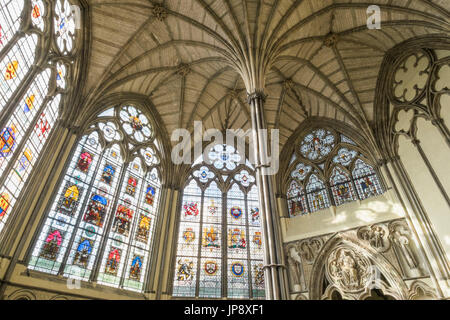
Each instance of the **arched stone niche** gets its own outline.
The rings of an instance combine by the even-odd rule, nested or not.
[[[382,255],[372,248],[363,244],[359,241],[342,234],[337,234],[327,241],[318,255],[313,267],[310,278],[309,286],[309,295],[311,300],[328,300],[343,299],[348,300],[381,299],[388,299],[403,300],[408,299],[408,288],[395,268]]]

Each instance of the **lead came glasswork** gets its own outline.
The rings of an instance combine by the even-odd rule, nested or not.
[[[15,204],[32,172],[51,133],[59,114],[59,107],[63,92],[58,90],[53,90],[49,93],[49,88],[57,87],[60,82],[67,82],[66,76],[69,71],[66,67],[58,76],[54,63],[60,58],[56,53],[52,55],[52,61],[46,60],[38,61],[35,69],[31,67],[35,62],[35,56],[44,57],[48,55],[46,51],[52,46],[37,46],[37,43],[52,36],[48,23],[49,17],[55,14],[52,9],[48,6],[47,2],[40,0],[29,0],[26,6],[23,0],[3,0],[0,9],[0,53],[2,57],[0,64],[0,112],[4,112],[8,105],[5,125],[0,131],[0,211],[0,233],[4,232],[5,225],[14,211]],[[36,252],[35,257],[39,256],[45,242],[46,251],[41,257],[52,257],[52,262],[46,265],[59,265],[61,254],[64,250],[64,235],[68,229],[65,218],[61,215],[52,226],[48,225],[45,229],[41,238],[42,244]],[[76,197],[73,193],[72,198],[68,195],[65,205],[68,214],[75,209]],[[61,237],[55,235],[51,240],[45,236],[56,231],[60,232]],[[14,106],[11,99],[15,94],[17,99]],[[18,92],[22,92],[21,96],[17,97]],[[54,242],[55,237],[61,241]],[[71,33],[74,39],[76,32]],[[22,22],[23,16],[28,18]],[[56,79],[56,83],[50,83]]]
[[[247,298],[251,296],[256,299],[264,298],[264,279],[257,266],[262,266],[263,252],[263,245],[260,227],[258,196],[253,170],[247,166],[238,164],[241,158],[231,146],[216,145],[210,155],[213,160],[213,166],[220,171],[223,181],[227,181],[230,187],[224,190],[218,176],[214,173],[213,169],[204,163],[202,158],[195,161],[190,180],[184,189],[180,217],[176,264],[174,272],[173,288],[172,295],[182,297],[219,298],[223,296],[223,289],[227,292],[226,297],[233,298]],[[250,271],[248,266],[256,268],[254,273]]]
[[[48,213],[40,236],[35,245],[28,267],[35,270],[57,274],[86,281],[91,279],[105,285],[142,292],[152,244],[155,222],[158,218],[160,182],[156,164],[160,162],[152,140],[143,141],[137,148],[132,144],[124,144],[123,139],[127,134],[121,123],[120,112],[123,107],[119,106],[107,114],[109,118],[105,121],[100,117],[96,123],[90,127],[91,132],[83,136],[76,147],[53,203]],[[45,246],[46,240],[45,235],[56,230],[61,233],[61,240],[56,247],[54,243]],[[153,149],[152,161],[148,163],[141,150]],[[131,158],[127,159],[123,151],[131,147],[133,151]],[[53,252],[51,261],[48,254],[40,254],[42,246],[47,247],[46,252]],[[108,147],[103,146],[100,137],[109,142]],[[98,266],[98,275],[93,274],[94,266]],[[104,247],[99,246],[104,242]]]
[[[335,133],[332,129],[319,128],[311,131],[299,142],[299,149],[293,153],[290,164],[290,176],[286,188],[288,210],[290,218],[319,211],[334,205],[338,206],[358,199],[363,200],[372,196],[381,195],[383,191],[376,173],[372,166],[367,164],[367,157],[355,148],[357,143],[342,134]]]

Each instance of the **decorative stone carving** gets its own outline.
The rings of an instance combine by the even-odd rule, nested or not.
[[[438,299],[438,298],[435,293],[436,292],[425,283],[419,280],[413,282],[410,288],[410,293],[409,300],[433,300]]]
[[[318,253],[322,247],[323,243],[321,239],[319,238],[314,238],[312,239],[308,239],[301,241],[298,245],[302,257],[307,264],[313,264]]]
[[[424,52],[420,51],[407,57],[401,61],[398,68],[395,73],[392,86],[393,95],[398,102],[412,102],[419,99],[425,87],[430,74],[431,62],[429,56]],[[411,83],[411,79],[415,79],[417,80]]]
[[[395,247],[396,252],[402,262],[403,267],[406,267],[410,269],[418,269],[419,265],[414,252],[411,241],[411,234],[409,229],[403,221],[395,221],[389,225],[390,235],[391,240]]]
[[[331,33],[325,37],[323,44],[327,47],[332,48],[330,47],[335,47],[339,39],[339,36],[337,34]]]
[[[183,64],[183,63],[179,65],[177,70],[177,74],[183,77],[185,77],[189,74],[191,70],[189,65],[187,64]]]
[[[160,21],[163,21],[167,16],[167,11],[163,6],[156,4],[155,4],[152,10],[153,15]]]
[[[288,258],[288,267],[291,280],[292,289],[295,291],[300,291],[301,289],[302,267],[302,263],[301,258],[295,244],[292,244],[286,248],[286,254]]]
[[[384,252],[388,250],[390,246],[390,242],[388,238],[389,234],[388,228],[384,225],[378,224],[379,225],[367,226],[361,228],[357,231],[357,235],[359,239],[366,241],[375,249],[380,252]]]
[[[288,91],[293,89],[295,85],[294,81],[290,79],[286,79],[283,83],[283,86],[286,91]]]
[[[344,291],[351,292],[356,292],[363,289],[371,278],[371,263],[367,258],[353,249],[344,247],[338,247],[331,252],[327,259],[326,268],[326,273],[328,280]]]

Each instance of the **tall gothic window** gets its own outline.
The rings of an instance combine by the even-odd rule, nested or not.
[[[116,107],[103,112],[87,131],[78,144],[49,210],[45,221],[35,245],[27,268],[87,281],[91,280],[105,285],[137,291],[142,291],[148,269],[155,224],[158,216],[160,189],[158,144],[148,119],[136,106],[127,105]]]
[[[315,129],[308,133],[300,142],[295,151],[288,169],[290,173],[287,193],[288,209],[291,217],[315,212],[329,207],[333,205],[338,206],[351,201],[362,200],[373,196],[380,195],[383,191],[375,170],[356,143],[344,135],[335,132],[331,130]]]
[[[75,25],[68,1],[52,1],[52,6],[47,6],[47,2],[39,0],[2,0],[0,8],[0,233],[3,232],[24,187],[28,180],[59,115],[59,108],[66,92],[66,75],[71,69],[72,57],[67,56],[73,52],[73,44],[75,37]],[[67,30],[64,41],[72,44],[67,50],[52,49],[51,43],[60,43],[62,33],[50,31],[51,19],[57,28]],[[64,27],[59,21],[61,14],[60,6],[66,7]],[[36,69],[36,61],[41,61]],[[51,48],[47,51],[41,48]]]
[[[232,146],[216,145],[209,155],[212,165],[207,165],[201,158],[192,169],[190,177],[184,189],[181,207],[173,286],[173,295],[178,297],[229,298],[249,298],[260,299],[265,297],[263,267],[263,248],[258,201],[258,192],[255,183],[254,171],[249,163],[245,165],[239,165],[241,157]]]

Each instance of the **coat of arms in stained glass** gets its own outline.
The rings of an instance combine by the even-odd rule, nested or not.
[[[245,269],[244,265],[240,262],[233,262],[231,266],[231,270],[232,274],[236,277],[242,277],[244,273]]]
[[[113,225],[113,231],[128,237],[131,222],[134,212],[134,211],[125,206],[121,205],[119,205],[117,209]]]
[[[137,181],[137,179],[131,176],[128,179],[127,185],[126,188],[126,193],[131,196],[134,196],[136,191]]]
[[[108,255],[106,264],[105,269],[105,273],[113,275],[117,275],[118,270],[120,262],[122,251],[122,250],[117,248],[111,247],[111,249]]]
[[[89,260],[89,257],[93,249],[93,247],[94,241],[89,239],[83,238],[82,237],[76,251],[73,264],[81,267],[86,268]]]
[[[177,272],[177,280],[182,282],[189,283],[193,280],[194,276],[194,262],[190,259],[186,259],[182,258],[178,260],[177,265],[178,263]]]
[[[19,164],[18,173],[19,175],[24,172],[25,172],[28,167],[30,166],[32,158],[32,151],[28,148],[27,147],[19,159]]]
[[[142,265],[143,257],[139,255],[135,255],[133,258],[131,265],[129,277],[134,280],[139,281],[141,274]]]
[[[140,216],[139,223],[137,229],[136,239],[142,242],[147,243],[149,236],[151,218],[141,214]]]
[[[41,251],[40,256],[46,259],[54,261],[56,260],[62,243],[63,237],[63,233],[56,229],[55,230],[51,230],[48,234],[45,240]]]
[[[93,157],[89,152],[83,151],[81,154],[77,164],[77,169],[81,170],[80,171],[85,173],[88,172],[90,164],[92,163]]]
[[[73,185],[67,182],[64,190],[64,194],[61,197],[59,204],[59,210],[63,213],[72,217],[74,213],[78,204],[83,188],[76,186],[78,185]]]
[[[258,207],[255,207],[250,209],[251,213],[251,220],[253,224],[255,224],[259,222],[260,220],[260,212]]]
[[[38,121],[35,126],[37,134],[40,140],[43,141],[47,138],[47,134],[50,132],[51,126],[47,118],[46,117],[45,113],[42,113]]]
[[[11,127],[7,127],[1,132],[0,139],[0,156],[5,157],[9,156],[14,149],[15,147],[15,142],[16,138],[15,135],[17,131],[16,127],[12,124]]]
[[[241,208],[237,206],[235,206],[230,209],[230,213],[233,218],[237,220],[238,219],[241,217],[243,212]]]
[[[86,212],[84,218],[85,221],[94,225],[101,227],[103,226],[103,223],[106,212],[106,208],[108,204],[108,200],[104,197],[98,194],[95,194],[91,199]]]
[[[218,266],[216,261],[209,260],[205,262],[204,266],[204,270],[207,276],[212,276],[216,274],[218,270]]]
[[[186,228],[183,233],[183,238],[186,244],[188,244],[192,243],[195,239],[195,231],[191,228]]]
[[[208,248],[212,250],[215,248],[220,248],[220,244],[219,233],[217,229],[213,226],[208,227],[204,228],[203,235],[202,243],[203,247]]]
[[[4,78],[6,81],[11,80],[17,76],[17,71],[19,66],[19,62],[15,60],[10,62],[9,62],[6,67],[5,73],[4,74]]]
[[[25,100],[24,111],[24,113],[26,113],[33,109],[34,107],[35,96],[36,95],[32,94],[28,96],[27,96]]]
[[[253,269],[254,285],[260,288],[263,288],[264,286],[264,273],[263,266],[261,263],[253,265]]]
[[[0,194],[0,220],[5,216],[9,207],[10,195],[5,192],[4,192]]]
[[[241,228],[236,228],[232,229],[229,229],[228,242],[228,248],[231,249],[244,249],[248,246],[247,245],[245,234],[245,231],[240,229]]]
[[[257,249],[261,249],[262,247],[262,239],[261,232],[255,232],[253,236],[253,237],[252,241],[255,246]]]
[[[185,217],[195,217],[199,215],[198,203],[192,202],[191,203],[187,203],[183,205]]]
[[[148,185],[146,190],[145,199],[146,203],[151,206],[153,205],[155,196],[155,190],[152,186]]]
[[[106,165],[102,172],[101,181],[107,184],[107,185],[111,185],[111,182],[113,177],[115,173],[115,168],[112,166],[108,164],[109,165]]]

